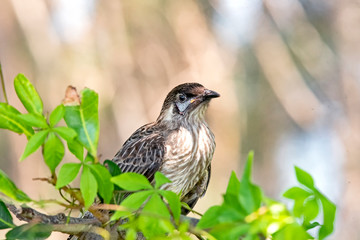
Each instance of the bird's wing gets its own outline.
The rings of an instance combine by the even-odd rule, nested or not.
[[[159,169],[163,160],[165,152],[165,144],[164,137],[156,131],[149,130],[144,126],[136,131],[124,144],[123,146],[115,156],[113,160],[120,168],[122,172],[133,172],[141,174],[148,178],[150,182],[153,180],[155,172]]]

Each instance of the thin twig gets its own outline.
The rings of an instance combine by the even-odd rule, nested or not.
[[[4,97],[6,103],[8,104],[8,100],[5,87],[5,83],[3,75],[1,61],[0,63],[0,76],[2,87],[2,89]]]

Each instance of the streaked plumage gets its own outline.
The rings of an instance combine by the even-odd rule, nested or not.
[[[194,206],[199,198],[205,194],[210,178],[211,162],[215,148],[215,143],[214,136],[205,121],[205,113],[211,98],[219,97],[218,93],[208,90],[198,83],[186,83],[175,87],[166,97],[159,116],[155,122],[145,125],[134,132],[114,157],[113,161],[118,164],[123,172],[134,172],[142,174],[152,182],[156,171],[160,171],[173,182],[163,186],[163,189],[171,190],[177,193],[181,193],[181,200],[187,203],[190,207]],[[183,214],[188,213],[184,209]]]

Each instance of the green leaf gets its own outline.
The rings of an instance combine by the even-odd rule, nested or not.
[[[246,234],[250,232],[250,225],[244,224],[242,223],[233,222],[229,223],[222,223],[217,225],[213,228],[212,228],[210,232],[212,236],[219,240],[238,239],[247,239],[245,238],[240,238],[241,236]],[[253,238],[247,238],[250,239],[255,239]]]
[[[98,106],[98,95],[93,91],[87,88],[85,88],[81,93],[81,102],[80,106],[65,106],[65,113],[64,118],[67,125],[72,128],[77,132],[79,140],[85,147],[93,156],[97,156],[97,149],[99,134]]]
[[[23,192],[16,187],[16,186],[2,170],[0,170],[0,192],[13,199],[20,202],[28,202],[32,200]]]
[[[248,216],[248,212],[245,210],[240,201],[240,197],[239,193],[237,194],[228,193],[223,196],[224,200],[223,205],[228,206],[232,208],[239,214],[240,214],[244,219],[247,214]]]
[[[52,174],[53,172],[54,174],[56,168],[59,164],[64,156],[65,151],[64,146],[60,139],[52,132],[50,132],[44,146],[44,151],[43,153],[45,162],[49,168]]]
[[[316,222],[311,222],[313,223],[310,223],[304,227],[306,228],[304,229],[308,230],[316,227],[321,226],[320,223]]]
[[[0,200],[0,229],[12,228],[16,226],[13,224],[13,220],[11,215],[4,202]]]
[[[140,191],[142,192],[137,192],[130,195],[122,202],[121,201],[121,206],[123,206],[127,208],[131,211],[134,211],[139,209],[148,198],[149,196],[153,194],[153,192],[151,191]]]
[[[324,217],[323,224],[319,231],[319,240],[323,239],[332,233],[334,229],[334,224],[336,212],[336,207],[334,203],[333,203],[323,195],[319,192],[318,193],[319,197],[322,204],[323,212],[323,219]]]
[[[262,198],[262,193],[261,189],[257,186],[251,183],[251,175],[253,159],[253,152],[249,152],[248,159],[246,163],[244,171],[243,176],[240,183],[240,200],[241,204],[248,214],[249,214],[255,211],[260,207]]]
[[[18,110],[13,107],[12,106],[5,103],[0,103],[0,128],[7,129],[8,129],[19,134],[24,133],[28,138],[34,134],[34,132],[32,128],[22,121],[19,117],[21,114]]]
[[[96,179],[92,173],[87,165],[84,165],[83,167],[83,171],[81,175],[80,185],[80,189],[84,200],[85,207],[87,208],[92,205],[96,196],[96,195],[98,188],[97,182]]]
[[[243,174],[241,181],[244,181],[251,182],[252,171],[252,167],[254,156],[254,152],[252,151],[250,151],[248,155],[247,161],[244,169]]]
[[[293,187],[289,189],[282,195],[287,198],[294,200],[293,213],[295,217],[301,217],[304,213],[304,206],[305,200],[314,194],[302,188],[298,187]]]
[[[227,188],[225,195],[226,194],[231,194],[238,195],[238,194],[240,190],[240,182],[237,177],[235,172],[233,171],[232,171]]]
[[[56,127],[52,129],[55,132],[62,138],[68,142],[73,142],[77,135],[76,131],[71,128],[67,127],[60,126],[62,127]]]
[[[40,128],[47,128],[49,127],[46,121],[46,120],[43,115],[36,114],[30,113],[26,114],[22,114],[18,116],[18,117],[21,121],[26,123],[27,125]]]
[[[222,221],[218,218],[220,215],[220,214],[222,211],[223,210],[221,206],[212,206],[207,210],[201,218],[197,225],[197,227],[201,229],[205,229],[210,228],[220,223]]]
[[[276,240],[287,240],[291,239],[292,240],[302,240],[313,239],[305,230],[305,229],[298,224],[296,223],[291,223],[293,224],[288,224],[286,225],[278,231],[273,234],[273,239]]]
[[[204,214],[197,225],[198,228],[204,229],[211,228],[221,223],[226,223],[237,222],[242,221],[244,217],[239,211],[235,211],[231,206],[223,205],[221,206],[214,206],[209,208]]]
[[[159,192],[167,201],[171,210],[173,216],[175,220],[179,220],[180,219],[181,209],[181,204],[179,196],[175,193],[171,191],[160,190]]]
[[[18,74],[14,81],[14,85],[16,93],[22,103],[29,113],[33,113],[37,114],[42,115],[43,109],[43,105],[42,101],[33,85],[30,82],[23,74]]]
[[[235,209],[234,210],[243,215],[244,218],[248,213],[247,212],[242,205],[240,199],[240,182],[237,177],[235,173],[236,172],[232,172],[227,188],[226,192],[223,197],[224,198],[224,202],[223,204],[231,207]]]
[[[164,202],[163,202],[158,194],[153,194],[143,208],[142,213],[139,217],[139,227],[141,231],[147,239],[151,239],[156,236],[165,236],[165,234],[173,230],[174,228],[170,221],[170,214]]]
[[[149,197],[149,196],[153,194],[153,192],[151,191],[140,191],[142,192],[137,192],[130,195],[123,201],[121,202],[121,206],[127,208],[127,211],[116,211],[114,215],[112,216],[111,220],[116,220],[125,215],[128,215],[130,211],[131,212],[138,210]]]
[[[153,189],[153,187],[145,176],[136,173],[130,172],[128,172],[111,178],[112,182],[125,190],[130,191],[137,191],[147,189]]]
[[[65,113],[65,109],[63,104],[60,104],[51,112],[49,120],[50,126],[53,127],[63,118]]]
[[[160,172],[156,172],[155,175],[155,188],[158,189],[163,185],[167,183],[168,183],[172,182],[165,176]]]
[[[112,176],[116,176],[121,174],[122,173],[121,170],[117,164],[110,160],[106,160],[105,159],[104,164],[107,168]]]
[[[33,224],[29,223],[31,224],[25,224],[14,228],[6,234],[6,239],[11,240],[16,240],[20,239],[22,240],[37,239],[35,240],[45,239],[49,237],[52,231],[52,229],[51,225],[41,224]]]
[[[111,175],[107,169],[102,165],[98,164],[93,164],[95,165],[88,165],[90,168],[92,173],[95,177],[97,181],[100,196],[103,198],[105,203],[110,203],[113,194],[114,188],[114,186],[110,179],[111,179]]]
[[[149,213],[159,216],[170,218],[170,214],[165,204],[162,200],[158,194],[153,194],[149,200],[145,205],[143,209],[143,211]]]
[[[24,160],[27,157],[33,153],[43,144],[45,140],[47,135],[48,135],[49,131],[48,129],[44,130],[43,130],[36,133],[32,136],[30,138],[20,159],[20,161]]]
[[[306,200],[303,207],[303,214],[305,218],[304,220],[307,222],[308,222],[314,219],[319,213],[319,206],[318,202],[316,198],[310,198]]]
[[[314,181],[311,175],[305,171],[296,166],[295,167],[296,176],[298,181],[298,182],[302,184],[310,189],[314,190]]]
[[[90,164],[94,163],[94,157],[89,153],[88,153],[85,158],[84,161],[86,163]]]
[[[112,177],[117,176],[121,174],[121,170],[117,164],[110,160],[106,160],[105,159],[104,164],[107,168],[111,175]],[[114,188],[114,190],[121,190],[121,188],[119,186],[115,185]]]
[[[313,194],[299,187],[293,187],[289,189],[282,195],[285,197],[289,199],[291,199],[295,200],[300,198],[301,199],[305,199],[312,195]]]
[[[58,177],[56,184],[56,188],[58,189],[68,184],[74,180],[78,174],[81,166],[83,165],[80,163],[65,163],[61,168],[59,172]]]
[[[75,139],[71,142],[67,142],[68,148],[71,153],[77,158],[81,161],[83,161],[84,157],[84,148],[82,144],[76,139]]]

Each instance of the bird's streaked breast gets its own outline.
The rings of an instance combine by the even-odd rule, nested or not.
[[[184,127],[180,127],[178,131],[174,131],[174,133],[169,136],[166,142],[166,155],[160,171],[172,181],[172,183],[165,185],[164,188],[179,193],[181,192],[183,196],[192,189],[207,172],[206,171],[211,162],[215,146],[214,136],[204,121],[199,123],[188,128]]]

